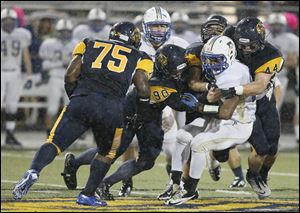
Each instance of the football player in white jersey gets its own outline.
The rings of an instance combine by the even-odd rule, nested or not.
[[[147,53],[154,61],[156,50],[160,47],[169,44],[173,44],[185,48],[190,44],[183,39],[171,35],[171,21],[169,13],[164,9],[160,7],[152,7],[146,11],[143,17],[142,27],[143,27],[142,39],[142,43],[139,49]],[[170,114],[171,109],[167,106],[163,111],[163,129],[165,133],[164,138],[163,146],[163,150],[166,155],[167,164],[166,169],[168,174],[170,173],[171,165],[171,156],[174,145],[175,139],[176,141],[177,128],[183,126],[185,122],[185,112],[176,112],[177,118],[174,123],[175,117]],[[119,193],[120,196],[128,196],[133,186],[132,178],[124,181]],[[133,143],[122,156],[124,162],[131,159],[135,158],[134,151],[137,141],[135,136]],[[177,119],[178,125],[176,122]]]
[[[268,16],[267,22],[269,26],[270,33],[266,36],[266,40],[273,45],[279,49],[283,55],[285,62],[282,72],[278,73],[277,75],[279,79],[281,86],[281,92],[275,89],[275,93],[277,102],[277,106],[280,111],[285,95],[287,89],[288,83],[287,71],[290,69],[294,69],[298,66],[299,50],[299,37],[292,33],[286,31],[287,22],[285,16],[281,13],[273,13]]]
[[[72,52],[77,43],[72,37],[72,33],[73,25],[71,21],[67,19],[60,19],[56,24],[55,28],[56,32],[56,37],[47,39],[43,42],[39,50],[39,54],[43,61],[42,64],[43,72],[48,72],[50,77],[48,85],[49,87],[49,91],[47,99],[48,105],[47,110],[46,119],[47,137],[50,132],[59,109],[60,101],[62,97],[64,104],[67,104],[69,100],[65,92],[64,85],[64,79],[65,71],[68,65],[71,58]]]
[[[288,84],[287,70],[288,71],[295,68],[296,74],[299,69],[299,37],[292,33],[286,31],[287,22],[285,16],[281,13],[273,13],[268,16],[267,22],[269,26],[270,34],[266,38],[266,40],[278,48],[282,53],[285,60],[284,66],[282,71],[277,75],[279,79],[280,83],[280,87],[275,87],[275,94],[277,102],[277,108],[280,110],[285,97],[286,92]],[[299,141],[299,98],[296,93],[296,103],[294,118],[294,129],[297,141]]]
[[[172,156],[172,178],[173,184],[170,188],[173,192],[170,199],[166,201],[166,205],[179,205],[195,197],[196,195],[196,188],[206,164],[206,152],[209,159],[208,167],[212,167],[216,163],[216,151],[228,151],[229,148],[245,142],[250,137],[255,119],[256,104],[251,97],[235,97],[223,100],[221,106],[201,105],[197,105],[198,110],[202,109],[204,114],[210,114],[211,118],[206,119],[198,118],[191,123],[183,127],[177,134],[177,141],[175,150]],[[251,77],[249,72],[249,68],[235,59],[236,55],[236,50],[234,42],[229,38],[225,36],[213,36],[204,46],[201,55],[203,70],[208,80],[219,88],[225,88],[229,86],[240,86],[251,82]],[[180,186],[180,182],[183,164],[182,154],[186,146],[191,156],[191,162],[188,180],[184,184],[184,186]],[[222,162],[228,160],[222,158]],[[210,100],[208,93],[208,102]]]
[[[23,59],[26,70],[29,76],[27,81],[24,87],[28,89],[32,86],[31,73],[32,75],[32,67],[31,60],[29,52],[28,47],[31,43],[31,33],[27,30],[23,28],[17,28],[17,15],[15,11],[11,9],[3,9],[1,12],[1,110],[3,105],[3,101],[5,100],[6,117],[6,134],[7,132],[5,143],[8,145],[12,145],[21,146],[21,143],[14,137],[13,132],[15,128],[16,124],[16,116],[17,108],[23,86],[22,81],[23,81],[21,73],[21,63]]]
[[[194,32],[188,29],[189,27],[189,16],[185,13],[181,11],[176,11],[172,14],[171,19],[171,20],[173,24],[173,31],[172,33],[173,35],[183,39],[190,43],[199,42],[198,35]]]
[[[73,38],[79,42],[81,40],[88,37],[89,38],[95,39],[108,40],[109,34],[111,27],[111,26],[107,24],[106,20],[107,20],[106,14],[102,9],[98,8],[94,8],[89,11],[87,18],[88,20],[88,24],[82,24],[77,26],[73,31]]]

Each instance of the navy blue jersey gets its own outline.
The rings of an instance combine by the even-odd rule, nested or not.
[[[134,48],[118,42],[112,41],[105,41],[99,40],[85,39],[78,43],[73,52],[73,57],[80,54],[82,57],[82,62],[81,73],[78,80],[78,84],[72,96],[83,95],[94,93],[101,93],[113,97],[121,98],[125,96],[128,89],[131,83],[132,77],[136,69],[141,69],[149,76],[153,71],[153,63],[150,57],[145,53],[141,52]]]

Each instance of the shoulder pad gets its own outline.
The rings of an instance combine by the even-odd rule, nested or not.
[[[187,47],[185,54],[186,59],[187,59],[189,67],[190,66],[201,66],[201,61],[200,56],[202,49],[204,45],[202,42],[196,42]]]

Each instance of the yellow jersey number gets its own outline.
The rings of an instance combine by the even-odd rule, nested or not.
[[[115,66],[115,61],[111,60],[108,61],[107,67],[110,71],[119,73],[124,72],[125,68],[127,64],[128,60],[126,56],[119,53],[119,51],[123,51],[129,53],[133,50],[132,49],[124,47],[125,46],[116,45],[108,43],[100,42],[95,42],[93,48],[103,48],[103,49],[94,62],[93,62],[91,67],[94,68],[98,68],[98,69],[102,67],[102,61],[105,57],[110,51],[113,48],[111,55],[114,58],[118,60],[120,60],[120,64],[117,66]]]

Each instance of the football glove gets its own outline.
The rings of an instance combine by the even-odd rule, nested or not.
[[[41,80],[34,85],[37,87],[38,87],[44,84],[47,84],[49,82],[50,76],[48,71],[43,71],[41,74]]]
[[[32,79],[28,79],[24,85],[24,89],[28,89],[27,90],[31,89],[32,85],[33,84]]]
[[[224,89],[220,89],[221,91],[222,97],[226,99],[229,99],[235,96],[237,96],[236,91],[234,87],[230,87],[232,88]]]
[[[188,108],[188,111],[197,111],[197,108],[200,104],[198,100],[193,94],[189,93],[184,93],[181,97],[181,102],[185,104]]]

